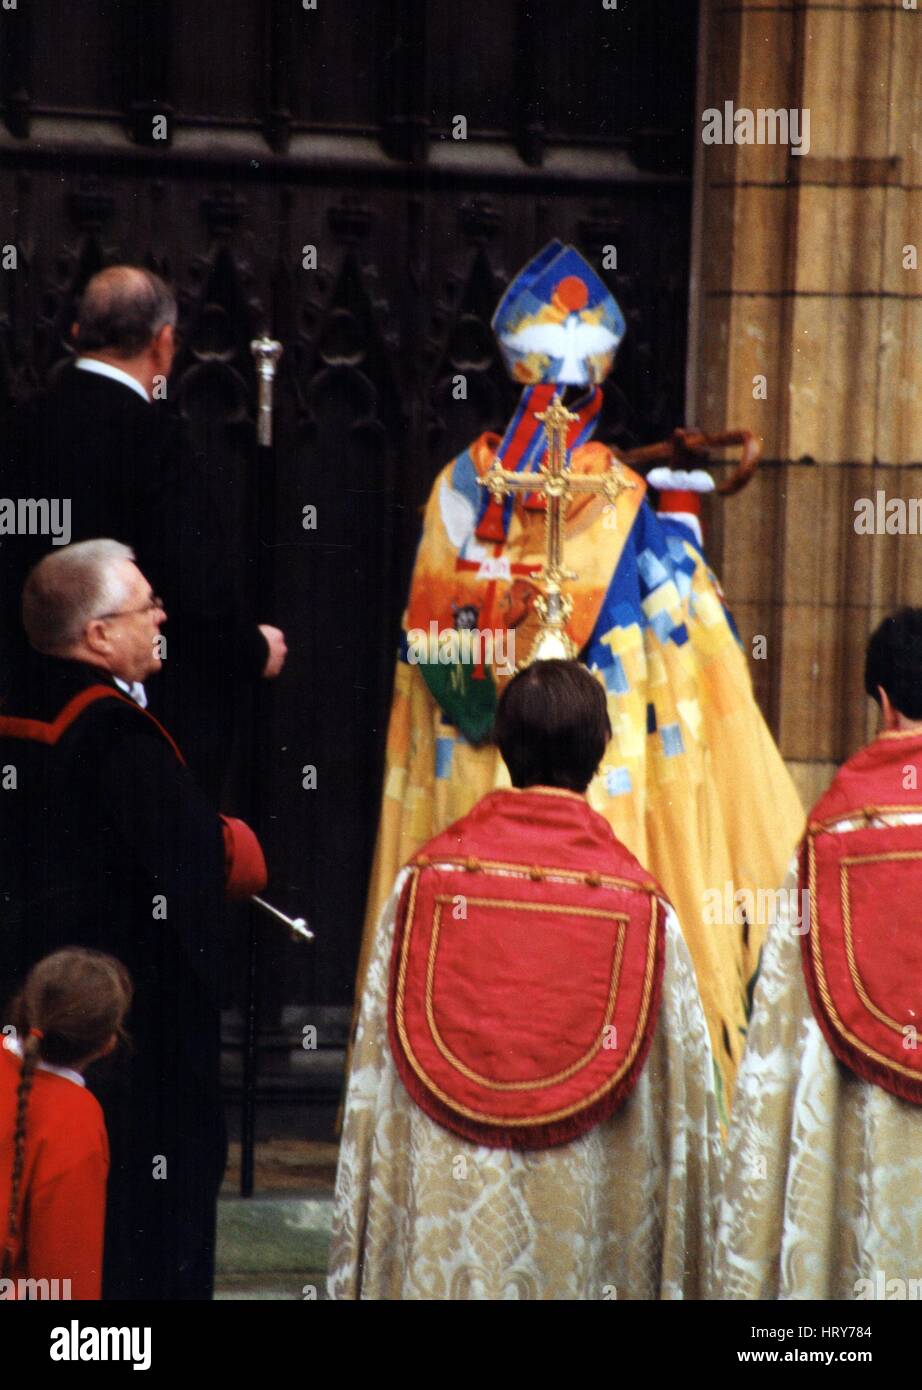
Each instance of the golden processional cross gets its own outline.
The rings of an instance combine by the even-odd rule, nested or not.
[[[508,495],[535,493],[544,497],[546,502],[545,529],[546,558],[543,567],[534,578],[542,591],[534,603],[541,625],[527,658],[518,664],[520,670],[538,660],[574,658],[579,654],[565,627],[572,610],[572,598],[563,592],[562,584],[579,576],[563,567],[563,528],[570,501],[574,496],[588,494],[604,495],[612,505],[622,493],[637,486],[624,477],[619,464],[612,458],[608,471],[598,476],[573,475],[570,470],[567,446],[567,427],[579,418],[564,406],[559,395],[555,395],[549,407],[534,417],[543,423],[547,440],[546,463],[536,472],[522,473],[506,471],[496,457],[479,484],[489,489],[493,499],[499,503]]]

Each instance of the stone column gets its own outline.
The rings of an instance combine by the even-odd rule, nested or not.
[[[687,419],[707,429],[750,427],[762,437],[764,466],[744,494],[711,505],[711,553],[750,651],[756,634],[765,636],[765,658],[751,661],[756,689],[807,804],[816,799],[837,764],[877,730],[873,708],[863,695],[863,649],[867,635],[885,613],[901,603],[922,604],[922,534],[856,534],[855,500],[884,491],[887,500],[922,498],[922,270],[916,269],[922,250],[922,9],[908,8],[909,0],[729,3],[703,0],[700,51],[695,231]],[[704,112],[728,103],[753,112],[795,110],[803,136],[809,110],[809,152],[794,155],[791,144],[703,144]]]

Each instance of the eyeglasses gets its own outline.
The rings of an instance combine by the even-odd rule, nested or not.
[[[160,596],[152,595],[146,604],[140,607],[134,609],[100,615],[97,615],[97,620],[111,620],[119,617],[146,614],[164,608],[164,602]]]

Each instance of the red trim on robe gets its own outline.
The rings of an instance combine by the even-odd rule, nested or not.
[[[227,897],[233,901],[243,901],[263,891],[267,885],[268,875],[265,859],[259,840],[251,828],[240,819],[221,814],[225,853]]]
[[[182,753],[170,734],[157,719],[128,696],[106,685],[96,685],[87,688],[76,695],[67,703],[53,721],[49,722],[10,716],[0,716],[0,736],[30,740],[54,747],[87,707],[101,699],[114,698],[136,710],[151,722],[170,746],[180,763],[186,765]]]
[[[51,722],[8,716],[0,716],[0,736],[32,741],[54,747],[66,732],[89,706],[102,699],[112,698],[120,701],[151,722],[170,747],[180,764],[185,766],[185,760],[173,738],[157,719],[128,696],[105,685],[90,686],[72,698]],[[242,820],[221,816],[225,858],[225,893],[233,901],[245,900],[267,887],[268,875],[265,859],[257,835]]]

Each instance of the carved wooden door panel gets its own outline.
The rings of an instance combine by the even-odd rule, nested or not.
[[[128,12],[113,0],[98,0],[91,19],[63,0],[37,0],[0,15],[0,246],[0,402],[29,395],[63,357],[75,297],[96,268],[120,259],[149,265],[171,279],[180,295],[182,345],[167,395],[206,452],[236,569],[264,619],[285,627],[291,649],[284,677],[243,710],[229,793],[231,808],[256,820],[272,869],[271,897],[287,911],[307,914],[318,936],[313,947],[296,946],[267,921],[258,939],[265,1042],[276,1041],[282,1070],[299,1050],[302,1026],[317,1025],[321,1045],[337,1043],[348,1015],[380,789],[380,773],[398,626],[425,498],[439,467],[484,428],[503,429],[516,395],[499,362],[488,322],[507,279],[552,236],[574,243],[599,269],[623,305],[629,330],[607,391],[600,436],[629,446],[665,436],[683,417],[696,4],[677,7],[664,45],[658,7],[622,0],[618,8],[553,6],[548,0],[359,0],[307,10],[285,0],[204,0],[193,7],[162,0]],[[267,331],[285,347],[275,386],[275,442],[271,458],[257,451],[251,337]],[[239,939],[231,943],[227,1003],[243,1002],[245,951]]]

